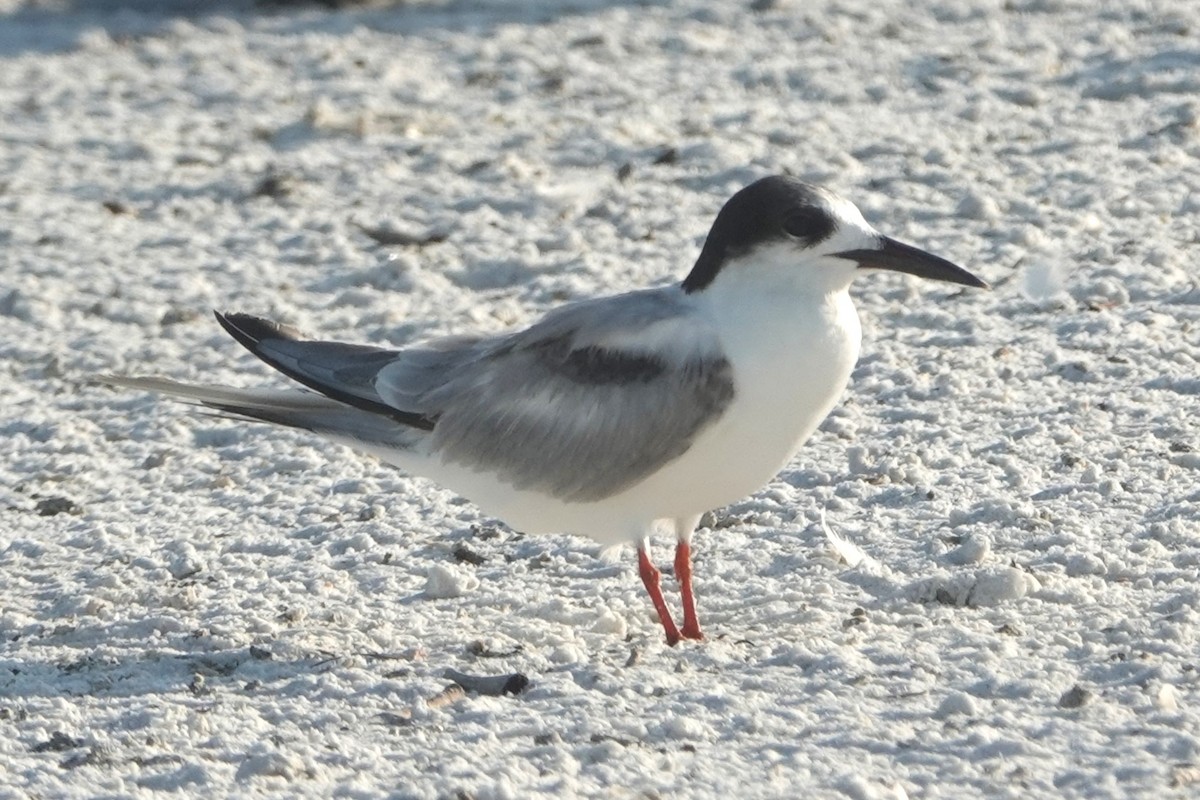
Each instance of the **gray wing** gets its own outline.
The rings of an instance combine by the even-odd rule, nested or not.
[[[712,333],[699,322],[679,295],[669,290],[651,290],[564,307],[523,332],[485,340],[449,340],[403,351],[378,373],[372,387],[388,406],[437,421],[432,432],[432,452],[446,461],[495,474],[518,489],[541,490],[565,501],[595,501],[623,490],[687,451],[698,434],[724,412],[734,396],[733,374]]]

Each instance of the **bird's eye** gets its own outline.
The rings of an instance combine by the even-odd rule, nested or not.
[[[807,244],[812,245],[827,238],[833,233],[834,223],[829,214],[819,208],[813,207],[802,207],[791,212],[785,219],[783,225],[784,231],[791,236],[801,239]]]

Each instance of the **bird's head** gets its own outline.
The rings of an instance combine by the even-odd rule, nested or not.
[[[711,228],[699,258],[682,285],[686,293],[701,291],[716,281],[744,278],[759,280],[763,272],[776,280],[821,291],[844,290],[862,269],[878,269],[902,272],[926,278],[986,289],[987,284],[964,269],[944,259],[881,234],[868,224],[853,204],[829,190],[786,176],[773,176],[759,180],[736,193],[722,208]]]

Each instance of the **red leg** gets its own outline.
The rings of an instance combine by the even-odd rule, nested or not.
[[[668,645],[673,646],[680,640],[681,636],[667,607],[661,591],[661,573],[653,564],[650,559],[647,544],[638,545],[639,572],[664,628]]]
[[[691,555],[689,542],[681,539],[677,543],[674,563],[676,576],[680,583],[684,616],[684,620],[681,634],[684,639],[702,640],[704,636],[700,627],[693,593]]]

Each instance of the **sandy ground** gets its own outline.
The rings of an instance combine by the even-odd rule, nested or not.
[[[489,798],[571,797],[1166,798],[1200,793],[1200,160],[1200,14],[1191,0],[944,2],[914,10],[899,0],[707,3],[471,2],[341,10],[200,4],[6,3],[0,9],[0,797],[185,796]],[[725,197],[754,178],[783,171],[828,184],[854,199],[877,228],[967,265],[995,285],[989,294],[880,274],[857,282],[864,352],[843,402],[779,479],[751,498],[716,512],[697,536],[698,591],[710,641],[667,649],[627,550],[610,559],[579,538],[520,536],[446,491],[309,436],[210,419],[171,402],[86,384],[96,372],[150,373],[238,385],[283,385],[214,325],[212,307],[271,315],[328,338],[401,343],[418,336],[525,324],[560,302],[680,279]],[[528,677],[522,694],[440,701],[447,671]]]

